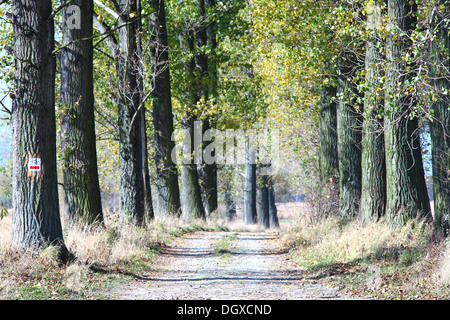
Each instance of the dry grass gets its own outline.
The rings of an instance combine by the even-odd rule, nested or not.
[[[438,242],[432,240],[432,233],[431,226],[421,221],[410,221],[403,226],[395,227],[383,221],[377,222],[371,222],[353,221],[344,223],[334,216],[317,220],[306,212],[297,216],[296,222],[289,231],[285,233],[284,238],[287,247],[291,249],[296,262],[304,269],[314,272],[319,276],[327,277],[336,284],[348,287],[361,294],[374,294],[377,298],[430,299],[449,298],[450,276],[450,252],[449,245],[442,241]]]
[[[437,271],[435,275],[435,279],[440,283],[444,285],[446,285],[450,284],[450,241],[447,241],[443,246],[443,248],[441,252],[441,256],[438,263],[438,267]]]
[[[92,297],[93,291],[112,281],[120,278],[124,275],[132,275],[152,266],[159,251],[168,241],[185,233],[197,230],[222,230],[224,221],[215,216],[207,221],[190,219],[189,221],[167,217],[158,216],[144,228],[118,223],[115,213],[107,212],[106,227],[94,227],[78,225],[68,226],[63,223],[65,244],[69,250],[76,258],[72,265],[64,266],[59,264],[55,248],[51,247],[39,253],[33,252],[24,252],[10,246],[11,214],[0,221],[0,299],[84,299]]]
[[[123,275],[133,275],[151,267],[160,249],[175,237],[198,230],[232,230],[242,232],[254,232],[263,231],[262,227],[255,225],[245,225],[239,212],[236,220],[232,222],[224,221],[223,214],[220,210],[206,220],[180,219],[157,215],[155,219],[148,222],[145,228],[136,227],[118,222],[118,216],[113,212],[105,212],[105,226],[101,227],[84,226],[80,224],[70,226],[65,224],[63,219],[64,239],[67,248],[77,258],[71,265],[65,266],[59,264],[55,248],[51,247],[39,253],[33,252],[24,252],[10,246],[11,218],[11,213],[0,221],[0,299],[85,299],[93,296],[93,292],[107,283],[123,278]],[[291,217],[293,211],[282,205],[280,209],[280,223],[285,226]]]
[[[450,241],[430,242],[431,228],[421,221],[411,221],[402,227],[394,227],[384,222],[367,222],[355,221],[344,223],[335,217],[325,218],[314,214],[313,210],[304,203],[277,204],[281,230],[269,230],[269,232],[280,232],[287,248],[291,249],[292,254],[299,266],[321,277],[325,276],[338,285],[349,287],[362,294],[373,294],[379,298],[449,298],[450,276]],[[220,212],[209,217],[207,221],[178,219],[158,216],[144,228],[140,228],[118,223],[114,213],[107,212],[106,227],[97,228],[80,226],[64,227],[64,236],[67,247],[78,259],[70,266],[59,266],[55,249],[51,247],[38,254],[30,252],[23,252],[10,247],[11,214],[0,221],[0,299],[79,299],[98,298],[98,289],[112,282],[123,279],[123,275],[134,275],[152,266],[160,248],[177,236],[197,230],[226,230],[238,232],[258,232],[264,230],[258,225],[245,225],[242,221],[242,215],[238,206],[237,218],[232,222],[224,221]]]

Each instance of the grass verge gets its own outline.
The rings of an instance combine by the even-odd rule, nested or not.
[[[307,215],[299,216],[293,228],[284,234],[284,242],[287,248],[291,250],[292,256],[300,267],[313,273],[315,277],[324,279],[333,285],[338,286],[357,295],[379,299],[450,299],[450,242],[446,241],[437,241],[432,238],[431,226],[421,221],[411,221],[400,227],[395,227],[383,221],[377,222],[352,221],[344,223],[335,217],[318,220],[310,219]]]
[[[118,285],[127,281],[152,267],[160,250],[173,239],[188,233],[200,230],[207,231],[228,231],[221,219],[211,219],[207,222],[202,220],[186,220],[164,217],[158,217],[142,228],[116,223],[111,219],[106,223],[106,227],[73,226],[65,228],[64,235],[65,243],[70,252],[75,255],[77,261],[65,266],[59,264],[57,254],[57,248],[50,247],[40,252],[24,252],[10,246],[9,241],[10,223],[10,216],[0,220],[0,299],[39,300],[64,299],[108,299],[105,292]]]

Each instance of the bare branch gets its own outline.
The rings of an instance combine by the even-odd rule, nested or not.
[[[93,48],[98,51],[99,51],[99,52],[112,60],[115,60],[113,56],[112,56],[106,52],[96,47],[97,48]]]
[[[108,46],[111,52],[113,57],[117,57],[119,49],[118,47],[118,43],[116,39],[112,33],[113,30],[102,20],[101,21],[98,19],[98,15],[95,11],[94,14],[94,24],[97,29],[105,36],[93,46],[96,47],[97,44],[103,40],[106,40]]]
[[[3,112],[8,113],[6,114],[12,115],[11,109],[10,111],[4,104],[3,101],[8,95],[7,93],[0,101],[0,105],[2,106],[3,110]]]
[[[116,19],[120,20],[124,20],[123,19],[119,13],[111,9],[107,6],[98,0],[94,0],[95,4],[97,4],[100,8],[104,10],[110,14]],[[122,23],[124,22],[122,21],[121,21]]]
[[[121,13],[121,11],[119,3],[115,0],[110,0],[110,1],[113,5],[116,11]]]

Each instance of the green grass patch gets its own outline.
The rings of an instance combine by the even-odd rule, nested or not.
[[[213,246],[214,248],[213,252],[217,255],[222,255],[222,256],[231,254],[231,252],[230,248],[232,243],[237,237],[237,233],[230,233],[232,234],[227,234],[221,237],[221,238],[214,242]]]

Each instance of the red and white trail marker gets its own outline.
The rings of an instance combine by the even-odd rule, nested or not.
[[[41,172],[41,158],[29,158],[28,163],[28,171],[31,172]]]

